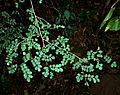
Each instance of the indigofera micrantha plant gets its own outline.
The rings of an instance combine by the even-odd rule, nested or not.
[[[15,73],[19,67],[23,73],[24,78],[29,82],[33,77],[33,70],[30,69],[32,68],[29,68],[28,62],[31,63],[31,64],[35,71],[40,72],[43,76],[47,78],[48,76],[51,80],[53,78],[55,73],[64,73],[64,71],[63,67],[68,66],[72,66],[72,69],[76,70],[77,74],[76,75],[76,81],[78,82],[85,81],[85,85],[89,86],[89,83],[93,82],[94,83],[100,82],[100,76],[94,71],[101,71],[104,69],[104,65],[103,62],[106,63],[112,67],[110,68],[116,68],[118,64],[117,63],[117,62],[112,60],[108,55],[104,55],[102,50],[101,50],[99,46],[98,45],[98,49],[95,51],[91,50],[87,52],[87,56],[83,58],[82,58],[69,51],[71,51],[70,45],[68,43],[69,39],[64,37],[65,36],[59,36],[55,39],[54,40],[50,40],[49,34],[50,34],[48,30],[51,29],[65,28],[64,26],[60,25],[51,24],[44,19],[36,15],[33,5],[32,0],[30,0],[31,8],[26,10],[26,14],[27,12],[29,16],[28,19],[29,19],[31,23],[30,23],[28,28],[26,32],[25,31],[25,36],[23,36],[20,38],[16,38],[10,42],[12,43],[6,47],[6,54],[7,54],[5,62],[6,62],[9,73],[11,74]],[[21,61],[18,61],[19,64],[18,64],[12,61],[15,60],[19,59],[20,53],[22,56]],[[62,58],[60,57],[61,61],[60,60],[58,64],[54,62],[60,55]],[[19,3],[23,3],[25,2],[21,2],[17,3],[16,4],[17,9],[19,8]],[[33,50],[35,53],[34,55],[32,52]],[[77,59],[77,62],[74,60]],[[43,1],[41,0],[40,0],[41,2]],[[18,0],[20,1],[22,0]]]

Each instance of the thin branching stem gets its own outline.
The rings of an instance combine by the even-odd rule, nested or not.
[[[37,17],[35,13],[33,5],[32,0],[30,0],[30,1],[32,8],[33,13],[35,18],[36,25],[40,25],[38,23]],[[44,48],[45,45],[44,41],[40,27],[38,27],[39,31],[39,34],[41,37],[43,45]]]
[[[78,59],[80,60],[81,58],[73,53],[71,52],[67,52],[70,54],[74,56]],[[67,51],[62,48],[54,44],[53,43],[54,46],[65,51]],[[50,42],[44,39],[44,41],[45,41],[50,44]]]
[[[30,0],[30,1],[34,15],[35,16],[36,24],[38,24],[38,19],[37,21],[38,16],[36,16],[33,5],[32,0]],[[46,40],[42,37],[42,34],[39,26],[40,35],[42,39],[43,44],[43,48],[45,46],[44,41],[46,41],[47,43],[51,43],[50,42]],[[78,59],[80,59],[80,57],[76,55],[71,52],[69,52],[70,54],[74,56]],[[60,49],[65,50],[61,48],[54,44],[54,46],[55,46]],[[49,23],[47,21],[44,22]],[[42,17],[41,19],[43,20]]]

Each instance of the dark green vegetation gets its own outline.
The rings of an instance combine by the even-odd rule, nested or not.
[[[92,0],[88,1],[76,0],[38,0],[20,0],[16,1],[8,0],[0,1],[0,10],[1,8],[0,17],[0,72],[0,94],[5,95],[69,95],[119,95],[120,87],[119,83],[120,77],[119,72],[120,74],[120,33],[119,35],[120,27],[120,13],[119,0],[115,1],[110,0],[106,1],[96,1]],[[109,83],[108,87],[104,88],[107,84],[104,83]],[[102,86],[104,90],[100,90]],[[114,90],[110,90],[111,88],[115,88]],[[106,80],[108,76],[109,80]]]

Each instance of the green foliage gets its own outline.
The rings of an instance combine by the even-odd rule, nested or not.
[[[40,5],[43,1],[44,0],[39,0],[39,3]]]
[[[26,1],[24,0],[19,0],[20,3],[24,3]]]
[[[21,39],[22,37],[22,33],[21,35],[23,28],[24,30],[24,27],[22,23],[18,24],[20,23],[16,23],[15,19],[11,16],[13,15],[8,13],[9,12],[4,11],[0,13],[0,22],[1,20],[0,27],[0,52],[1,54],[2,50],[6,48],[6,46],[7,48],[9,44],[13,44],[11,42],[15,39]]]
[[[82,65],[81,67],[82,71],[87,72],[93,72],[94,71],[94,67],[93,69],[94,65],[90,63],[90,65]]]
[[[105,29],[105,31],[109,30],[112,31],[116,31],[120,30],[120,17],[114,17],[111,19],[110,20],[107,25]]]
[[[88,81],[91,82],[95,83],[100,82],[99,76],[97,75],[85,74],[85,76],[86,80],[85,85],[89,86],[89,85]]]
[[[36,71],[40,72],[42,67],[40,60],[40,57],[34,56],[36,57],[31,60],[32,64]]]
[[[103,64],[101,64],[97,63],[96,68],[97,69],[102,70],[103,68]]]
[[[24,77],[29,83],[30,81],[30,79],[33,78],[32,73],[32,71],[27,67],[28,66],[24,63],[21,64],[21,69],[24,75]]]
[[[13,62],[12,62],[14,58],[16,58],[18,55],[17,50],[18,46],[17,48],[18,43],[18,39],[15,39],[15,41],[12,41],[10,45],[7,47],[6,48],[6,52],[7,54],[5,62],[6,62],[8,66],[12,65]]]
[[[109,63],[113,60],[112,59],[110,56],[106,55],[104,57],[105,62]]]
[[[118,64],[115,60],[114,62],[111,57],[107,55],[105,55],[104,58],[105,62],[108,63],[111,68],[115,68],[119,65]]]
[[[112,68],[116,68],[117,67],[117,63],[115,61],[113,62],[112,62],[111,66]]]
[[[108,63],[109,66],[111,66],[111,68],[116,68],[118,64],[115,62],[117,61],[115,61],[111,63],[112,59],[113,58],[111,58],[107,55],[103,55],[103,51],[99,49],[101,48],[99,46],[98,49],[95,51],[91,50],[87,52],[87,57],[85,58],[80,58],[78,62],[77,60],[77,62],[73,64],[73,69],[76,70],[80,70],[80,74],[79,72],[76,76],[76,81],[79,82],[85,80],[85,85],[89,86],[89,82],[91,82],[95,83],[100,82],[100,78],[95,72],[94,74],[95,70],[99,70],[99,72],[104,69],[103,68],[104,64],[101,63],[105,62]],[[90,62],[93,61],[93,63]],[[96,65],[95,63],[96,61]]]
[[[68,4],[64,9],[62,8],[60,9],[64,11],[59,11],[58,10],[59,14],[56,19],[56,22],[54,23],[59,24],[63,24],[65,27],[62,32],[63,35],[69,35],[69,34],[74,32],[75,30],[74,21],[75,23],[76,17],[75,13],[69,10],[70,5]]]
[[[10,66],[12,67],[8,67],[9,74],[12,74],[16,72],[17,68],[17,64],[13,65]]]
[[[9,73],[12,74],[16,72],[19,67],[23,73],[24,78],[29,82],[30,82],[34,75],[33,71],[34,72],[38,72],[42,74],[45,78],[48,78],[53,79],[55,73],[64,73],[64,67],[67,66],[71,66],[77,73],[76,77],[76,81],[79,82],[84,81],[85,85],[89,86],[89,82],[91,82],[95,83],[100,82],[100,77],[98,76],[99,72],[103,70],[104,64],[101,64],[104,62],[111,66],[111,68],[116,68],[118,64],[114,61],[112,63],[112,58],[111,58],[107,55],[103,55],[103,51],[102,51],[99,46],[96,51],[92,50],[89,50],[86,55],[86,57],[81,58],[71,52],[71,49],[69,44],[68,43],[69,39],[64,37],[65,36],[59,36],[55,39],[54,40],[50,40],[49,33],[48,29],[53,29],[64,28],[66,27],[62,25],[58,25],[54,24],[52,25],[42,18],[37,16],[35,13],[33,5],[31,0],[30,0],[31,6],[31,8],[27,9],[26,12],[29,15],[27,19],[30,21],[28,26],[25,30],[24,27],[18,26],[14,19],[6,12],[2,12],[1,21],[3,17],[3,23],[0,27],[1,31],[0,32],[1,33],[0,38],[3,32],[3,37],[4,43],[5,44],[7,40],[10,43],[3,47],[6,51],[6,55],[7,55],[5,60]],[[73,14],[67,10],[64,13],[63,17],[66,21],[67,22],[68,20],[74,18],[70,16]],[[24,0],[20,0],[19,2],[24,3]],[[56,58],[59,58],[59,62],[57,61],[56,63]],[[21,33],[21,31],[24,31],[24,34]],[[76,62],[75,59],[79,59]],[[13,62],[17,60],[17,63]],[[4,28],[6,28],[6,32],[5,30]],[[12,34],[12,35],[9,34],[13,33]],[[4,35],[6,35],[8,36],[4,36]],[[32,68],[33,66],[34,70]],[[31,64],[30,66],[28,65]]]
[[[115,9],[115,7],[112,7],[107,15],[103,21],[100,27],[100,30],[102,28],[111,17]]]
[[[42,68],[45,70],[41,73],[44,75],[44,77],[48,77],[49,75],[49,68],[47,67]]]
[[[105,33],[107,30],[110,30],[110,31],[117,31],[120,30],[120,17],[118,17],[116,16],[116,17],[112,17],[114,11],[115,10],[115,4],[119,2],[119,0],[117,0],[112,6],[106,17],[105,18],[101,24],[100,26],[100,30],[103,26],[105,26],[105,24],[107,23],[106,27],[105,27]],[[112,17],[112,18],[111,17]],[[107,22],[108,22],[108,23]]]
[[[58,27],[64,28],[64,26],[60,25],[55,25],[51,26],[48,22],[41,18],[36,16],[34,12],[34,9],[31,8],[26,10],[29,15],[28,19],[30,20],[32,24],[29,25],[28,29],[25,34],[26,34],[26,37],[22,37],[20,40],[16,39],[13,39],[12,44],[8,45],[8,47],[6,47],[6,51],[7,55],[6,60],[7,65],[11,67],[8,67],[9,73],[13,73],[20,67],[15,64],[14,66],[13,62],[14,58],[18,57],[19,54],[18,50],[22,52],[23,56],[22,61],[24,62],[20,65],[22,72],[23,70],[24,77],[29,83],[30,81],[30,80],[33,76],[32,77],[32,72],[28,66],[27,67],[27,62],[30,60],[35,70],[39,72],[43,69],[44,70],[46,71],[42,73],[46,78],[49,74],[50,76],[51,79],[53,76],[53,72],[51,72],[52,71],[56,72],[61,72],[64,70],[61,68],[62,67],[56,64],[54,67],[54,64],[50,66],[50,67],[46,65],[47,66],[43,67],[43,63],[50,62],[54,60],[55,58],[56,57],[52,54],[47,54],[51,51],[49,50],[55,50],[55,46],[56,47],[60,47],[58,45],[62,46],[61,47],[61,48],[56,49],[56,51],[61,50],[62,52],[69,50],[69,45],[65,44],[68,42],[68,39],[63,37],[58,36],[57,40],[53,40],[52,42],[49,42],[49,32],[46,30],[49,29],[52,27],[54,28],[60,28]],[[36,54],[34,57],[31,53],[31,50],[35,50]],[[37,41],[41,38],[42,38],[42,44],[40,45],[41,44]],[[46,40],[47,44],[45,44],[45,42]],[[49,73],[49,69],[51,70]],[[62,49],[63,47],[64,51]],[[63,53],[61,54],[64,55]],[[32,6],[32,3],[31,4]],[[59,44],[56,44],[57,43]]]
[[[98,75],[94,75],[92,74],[95,70],[95,68],[99,70],[100,70],[104,69],[102,68],[103,64],[99,64],[100,62],[100,58],[104,57],[103,56],[102,53],[104,52],[100,50],[100,47],[98,47],[97,51],[95,51],[91,50],[87,52],[87,57],[85,58],[80,59],[79,61],[74,64],[73,65],[73,69],[77,70],[77,69],[81,70],[81,75],[80,73],[76,75],[77,82],[80,82],[80,80],[85,80],[85,85],[89,86],[89,82],[91,82],[95,83],[100,82],[99,76]],[[96,66],[94,66],[96,65],[90,62],[92,59],[95,63],[95,60],[97,62]]]
[[[76,76],[76,81],[79,82],[82,80],[83,80],[84,76],[78,73]]]
[[[19,8],[19,6],[20,4],[25,2],[25,0],[18,0],[18,2],[15,2],[15,7],[18,8]]]
[[[99,76],[97,75],[85,74],[85,75],[78,73],[76,77],[77,82],[79,82],[83,80],[85,77],[86,83],[85,81],[85,85],[89,86],[88,80],[90,82],[91,82],[95,83],[100,82]]]

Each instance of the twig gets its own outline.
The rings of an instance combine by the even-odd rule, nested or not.
[[[81,58],[73,53],[71,52],[67,52],[74,56],[78,59],[80,60]],[[53,43],[54,46],[65,51],[64,49],[54,44]],[[44,41],[45,41],[50,44],[50,42],[44,39]]]
[[[113,8],[120,0],[117,0],[112,6],[111,8]]]
[[[35,18],[36,24],[39,25],[38,22],[37,17],[35,13],[33,5],[32,0],[30,0],[30,1],[32,8],[33,13]],[[41,32],[40,27],[38,27],[39,31],[39,33],[42,39],[43,47],[45,46],[44,40]]]
[[[37,21],[38,16],[36,16],[33,5],[31,0],[30,1],[34,15],[35,16],[36,24],[38,24],[38,19]],[[51,43],[49,41],[45,40],[42,36],[41,32],[40,27],[38,27],[40,32],[40,35],[42,39],[43,44],[43,48],[45,46],[44,41],[48,42],[46,43]],[[71,52],[68,52],[77,58],[79,59],[81,58]],[[54,44],[54,46],[55,46],[60,49],[65,50],[61,48]],[[47,24],[48,22],[47,21],[41,18],[39,18],[45,21]],[[52,5],[53,5],[53,4],[52,3]],[[56,8],[55,7],[55,9],[56,9]],[[57,9],[57,11],[58,11],[58,10]]]

